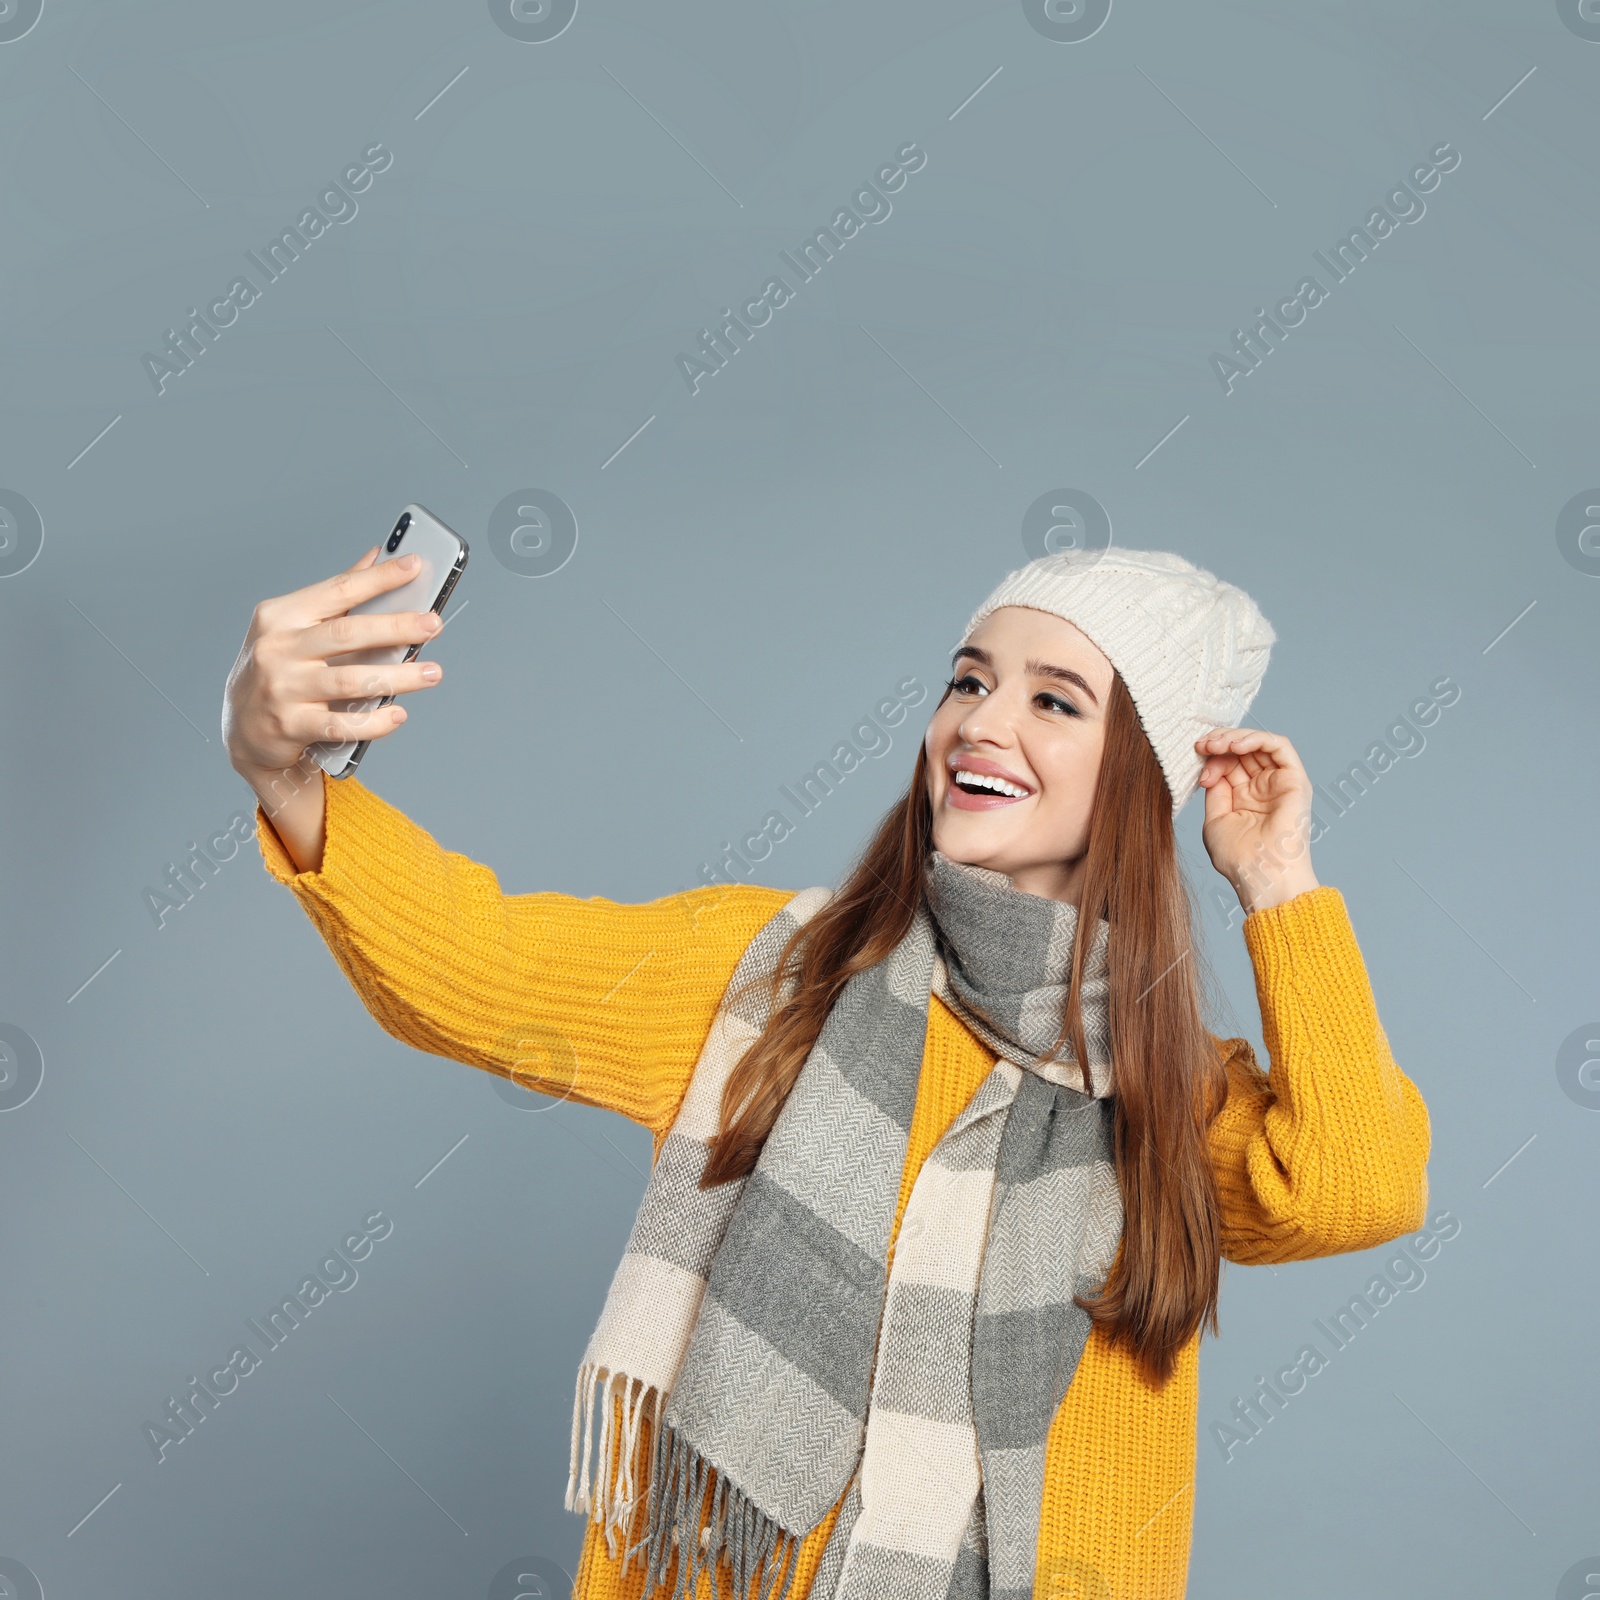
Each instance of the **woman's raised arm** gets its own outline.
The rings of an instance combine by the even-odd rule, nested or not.
[[[440,679],[438,664],[418,661],[386,667],[338,665],[338,656],[376,644],[420,643],[438,630],[432,613],[348,616],[349,607],[406,581],[415,571],[408,559],[376,563],[376,546],[344,573],[257,606],[225,691],[223,727],[230,760],[258,794],[257,835],[267,870],[294,892],[363,1002],[386,1031],[416,1048],[490,1071],[546,1093],[614,1110],[660,1134],[675,1116],[721,996],[747,942],[789,897],[788,891],[717,885],[634,906],[555,893],[503,895],[491,869],[440,847],[429,834],[353,778],[332,780],[302,752],[318,740],[381,739],[405,721],[399,704],[358,715],[332,709],[339,700],[415,692]]]
[[[1321,886],[1246,917],[1243,933],[1253,964],[1270,1074],[1261,1072],[1246,1039],[1227,1040],[1230,1098],[1211,1128],[1210,1143],[1222,1207],[1224,1256],[1245,1264],[1274,1263],[1373,1247],[1424,1225],[1431,1124],[1420,1091],[1393,1060],[1342,895],[1334,887]]]
[[[267,872],[292,890],[368,1010],[386,1031],[417,1049],[487,1070],[553,1096],[612,1109],[660,1134],[675,1117],[719,1001],[747,943],[792,892],[745,885],[712,885],[637,905],[551,892],[504,894],[492,869],[441,847],[431,835],[359,782],[325,778],[325,842],[318,870],[298,871],[262,809],[257,810],[257,834]]]

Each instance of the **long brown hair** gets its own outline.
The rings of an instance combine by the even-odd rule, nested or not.
[[[1216,1333],[1220,1253],[1219,1207],[1206,1133],[1227,1094],[1222,1060],[1202,1018],[1201,991],[1213,985],[1194,938],[1194,907],[1172,826],[1172,796],[1122,678],[1114,673],[1079,900],[1079,928],[1108,919],[1108,1016],[1114,1077],[1114,1149],[1125,1220],[1121,1250],[1097,1298],[1077,1301],[1161,1385],[1171,1376],[1178,1353],[1203,1324]],[[883,820],[838,892],[786,944],[770,983],[775,1012],[729,1076],[701,1187],[706,1189],[749,1173],[832,1007],[850,976],[885,959],[909,930],[919,901],[933,830],[925,747],[920,745],[909,787]],[[1070,1039],[1077,1061],[1087,1060],[1079,994],[1088,940],[1076,940],[1060,1039]],[[791,999],[779,1004],[789,978],[794,980]]]

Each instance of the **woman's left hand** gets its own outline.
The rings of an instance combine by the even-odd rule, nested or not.
[[[1207,791],[1202,838],[1213,865],[1232,883],[1247,914],[1277,904],[1318,885],[1309,858],[1312,784],[1298,755],[1286,737],[1256,728],[1219,729],[1195,742],[1205,761],[1198,782]]]

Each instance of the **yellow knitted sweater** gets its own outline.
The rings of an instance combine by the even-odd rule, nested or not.
[[[326,847],[320,871],[298,873],[262,810],[256,831],[267,870],[294,892],[369,1011],[388,1033],[426,1052],[541,1086],[551,1094],[615,1111],[652,1130],[659,1154],[731,973],[749,940],[793,892],[745,885],[703,887],[638,905],[550,892],[504,895],[491,869],[440,847],[430,835],[355,779],[326,781]],[[1242,931],[1252,962],[1271,1075],[1261,1072],[1244,1038],[1221,1039],[1231,1094],[1209,1137],[1221,1195],[1224,1257],[1245,1264],[1278,1263],[1376,1246],[1424,1223],[1430,1131],[1424,1100],[1392,1058],[1341,893],[1326,885],[1246,917]],[[1157,1389],[1095,1329],[1049,1434],[1035,1593],[1050,1600],[1181,1600],[1187,1576],[1196,1460],[1198,1336],[1184,1350],[1171,1381]],[[993,1055],[934,997],[894,1229],[922,1162],[993,1065]],[[599,1522],[589,1522],[574,1593],[581,1600],[639,1600],[642,1563],[610,1556]],[[801,1545],[791,1596],[804,1600],[838,1507]],[[543,1055],[549,1078],[530,1077],[528,1040],[563,1041]],[[705,1573],[698,1594],[712,1600]]]

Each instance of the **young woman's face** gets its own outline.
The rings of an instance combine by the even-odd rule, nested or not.
[[[1052,614],[1022,606],[1004,606],[990,613],[965,641],[952,662],[955,686],[934,713],[924,738],[935,847],[952,860],[1007,873],[1018,890],[1076,903],[1094,794],[1104,745],[1106,708],[1113,679],[1113,664],[1076,626]]]

